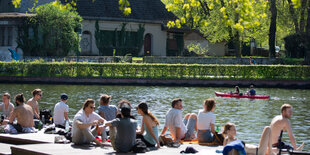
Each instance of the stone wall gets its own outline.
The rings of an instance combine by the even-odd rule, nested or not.
[[[119,56],[115,57],[111,56],[79,56],[78,59],[79,62],[89,62],[104,63],[121,62],[121,61],[128,62],[132,62],[132,57],[128,57]],[[25,62],[29,62],[42,59],[46,62],[57,62],[64,61],[71,62],[75,62],[77,61],[77,57],[76,56],[60,57],[35,57],[25,56],[24,59]]]
[[[249,58],[213,58],[193,57],[144,57],[143,62],[146,63],[159,63],[178,64],[237,64],[248,65],[251,63],[250,62]],[[274,64],[281,64],[283,63],[282,59],[261,58],[260,58],[255,58],[256,64],[267,64],[265,65]]]

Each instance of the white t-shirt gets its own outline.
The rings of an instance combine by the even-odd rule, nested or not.
[[[58,103],[57,103],[54,108],[54,123],[57,125],[63,125],[63,126],[65,125],[64,114],[65,112],[69,112],[69,108],[67,104],[62,101]]]
[[[72,137],[75,136],[77,131],[76,132],[77,126],[76,121],[78,120],[82,122],[83,124],[87,124],[91,123],[96,120],[100,120],[103,119],[101,116],[94,112],[90,114],[89,114],[88,118],[86,115],[83,109],[79,111],[75,116],[73,121],[72,132]],[[92,127],[87,128],[90,130],[91,128]]]
[[[182,111],[179,109],[172,108],[167,112],[165,122],[165,127],[168,127],[170,132],[173,139],[176,139],[176,127],[182,128],[181,129],[181,137],[182,139],[187,131],[187,130],[183,122]]]
[[[197,127],[198,130],[211,130],[211,124],[214,124],[215,126],[215,121],[216,117],[214,113],[212,112],[204,112],[204,110],[200,110],[198,114]]]

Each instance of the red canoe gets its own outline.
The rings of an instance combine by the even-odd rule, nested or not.
[[[271,98],[269,96],[255,95],[251,95],[243,94],[241,97],[239,94],[225,93],[219,92],[215,92],[216,96],[225,97],[231,97],[240,98],[244,98],[259,99],[267,99]]]

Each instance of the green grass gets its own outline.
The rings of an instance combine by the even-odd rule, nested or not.
[[[132,57],[132,60],[135,61],[143,61],[143,57]]]

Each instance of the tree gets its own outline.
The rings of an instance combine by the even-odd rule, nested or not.
[[[131,10],[129,1],[127,0],[119,0],[119,8],[123,13],[123,14],[127,16],[127,15],[131,14]],[[12,4],[17,8],[21,6],[21,0],[12,0]],[[74,8],[75,7],[78,0],[65,0],[66,4],[68,1],[70,5],[71,4]],[[55,0],[53,1],[59,4],[61,0]],[[34,0],[34,4],[38,3],[39,0]],[[96,0],[91,0],[94,1]]]
[[[18,40],[18,46],[22,48],[26,55],[39,56],[66,56],[71,51],[75,51],[79,50],[79,46],[80,36],[76,33],[77,28],[81,27],[81,23],[82,19],[75,10],[70,4],[63,5],[56,1],[54,2],[39,6],[36,8],[31,10],[32,13],[35,13],[35,16],[31,17],[27,23],[29,27],[24,28],[20,33]],[[34,35],[29,36],[28,30],[30,27]],[[27,48],[29,42],[32,42],[33,45],[31,49]]]
[[[306,33],[308,37],[307,39],[308,47],[310,47],[310,38],[309,40],[310,36],[310,2],[308,2],[307,13],[308,14],[307,18]],[[305,61],[309,63],[307,64],[310,64],[310,48],[308,48],[306,52],[306,54]]]
[[[241,51],[240,40],[248,40],[256,34],[251,33],[260,27],[262,22],[266,18],[265,9],[268,3],[264,0],[258,0],[254,1],[250,0],[167,0],[166,7],[168,11],[171,11],[179,17],[174,21],[169,21],[167,25],[169,27],[175,27],[179,28],[184,25],[200,30],[206,37],[208,39],[213,42],[222,41],[233,41],[236,51],[236,56],[241,58]]]
[[[310,1],[308,0],[292,0],[291,4],[289,0],[288,1],[291,5],[290,6],[290,12],[293,18],[299,17],[300,18],[299,27],[300,28],[296,29],[295,33],[303,35],[306,37],[306,48],[307,46],[305,53],[305,61],[309,63],[310,63]],[[307,7],[307,22],[305,22],[305,13]],[[298,9],[299,13],[295,13],[291,10],[295,9],[293,8]],[[294,23],[295,27],[298,26],[295,21]]]
[[[277,15],[276,0],[270,0],[270,7],[271,17],[270,19],[271,23],[270,21],[269,37],[269,49],[270,57],[273,58],[275,57],[275,44],[276,28],[276,21]]]

